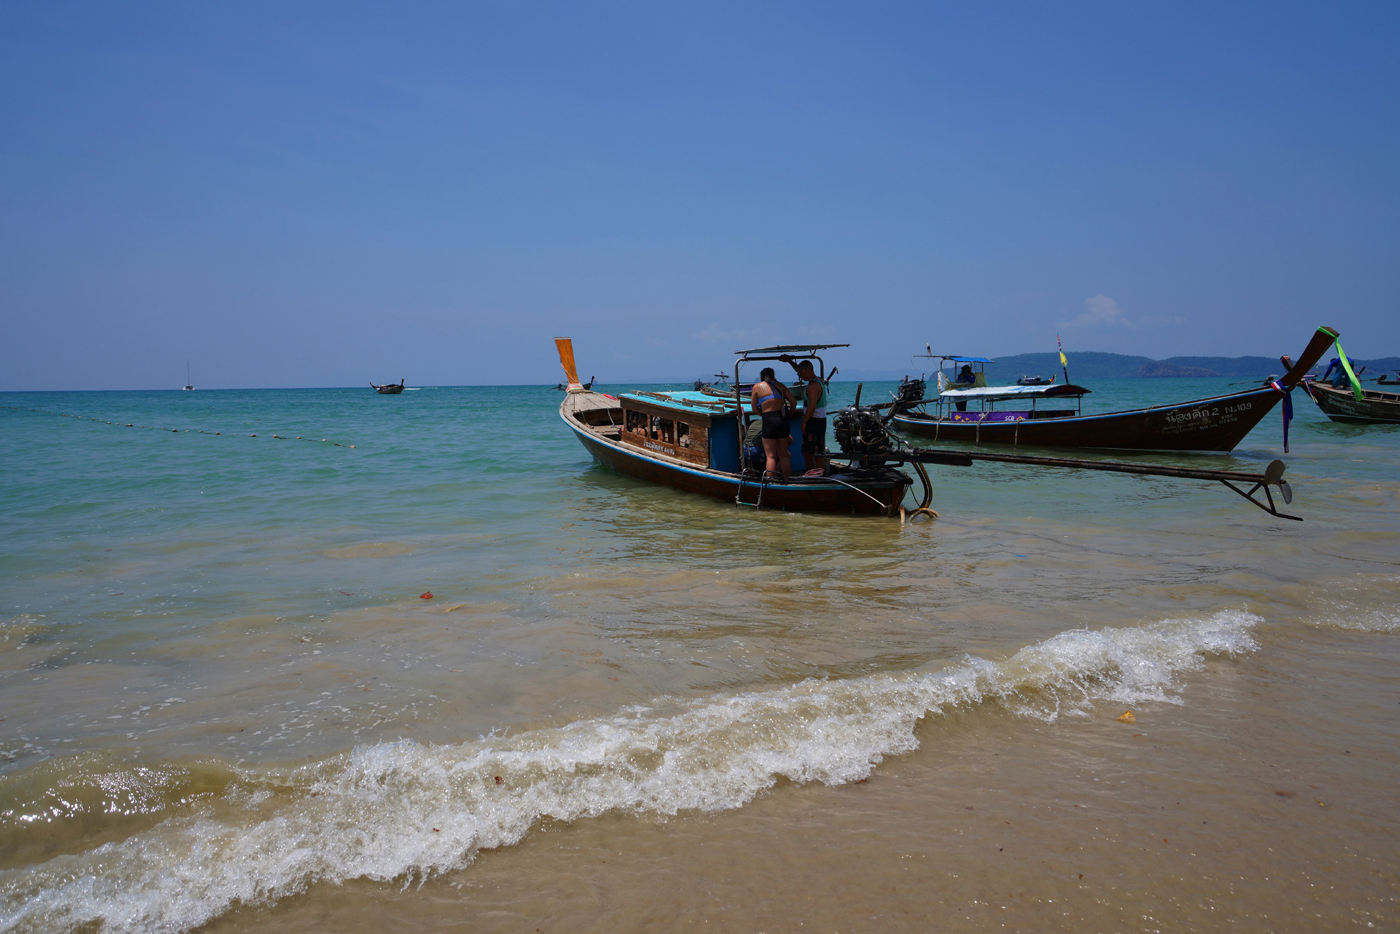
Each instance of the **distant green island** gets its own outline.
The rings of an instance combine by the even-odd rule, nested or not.
[[[1259,380],[1283,374],[1283,367],[1278,358],[1258,356],[1224,357],[1202,356],[1180,356],[1157,360],[1144,356],[1097,352],[1068,352],[1070,381],[1078,383],[1099,379],[1147,378],[1197,378],[1226,377],[1246,380]],[[988,383],[1010,383],[1024,375],[1056,376],[1058,383],[1064,379],[1058,355],[1052,352],[1021,354],[997,358],[985,367]],[[1393,356],[1367,360],[1351,359],[1356,368],[1366,367],[1363,380],[1400,369],[1400,357]],[[863,370],[839,373],[837,379],[889,380],[916,373],[912,365],[906,370]],[[1324,358],[1321,369],[1335,352]]]

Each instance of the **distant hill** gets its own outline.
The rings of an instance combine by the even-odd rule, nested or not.
[[[1211,377],[1254,378],[1262,379],[1270,375],[1279,375],[1283,369],[1279,359],[1259,356],[1223,357],[1185,356],[1156,360],[1147,357],[1094,352],[1068,354],[1071,379],[1075,381],[1111,378]],[[988,380],[1007,381],[1028,373],[1046,376],[1061,373],[1058,355],[1054,353],[1040,353],[997,358],[996,363],[987,366]]]
[[[1097,352],[1068,353],[1070,381],[1083,383],[1098,379],[1142,378],[1225,377],[1240,379],[1260,379],[1283,374],[1283,366],[1277,358],[1257,356],[1227,357],[1183,356],[1157,360],[1142,356]],[[1012,383],[1022,375],[1056,376],[1060,382],[1063,377],[1058,355],[1053,353],[1022,354],[996,358],[996,363],[986,365],[987,382],[994,384]],[[1352,360],[1354,367],[1367,367],[1366,378],[1373,377],[1400,369],[1400,357],[1387,357],[1369,360]],[[913,371],[911,367],[903,370],[864,370],[838,374],[840,379],[888,380],[898,378]]]

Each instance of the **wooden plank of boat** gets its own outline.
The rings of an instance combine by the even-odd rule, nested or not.
[[[903,433],[925,440],[1077,448],[1179,452],[1228,453],[1269,413],[1289,389],[1298,384],[1337,338],[1336,331],[1320,327],[1291,370],[1279,381],[1282,391],[1271,385],[1240,392],[1186,402],[1104,414],[1051,417],[1007,417],[1014,413],[956,413],[960,418],[935,416],[911,411],[896,414],[891,422]]]
[[[1395,393],[1362,389],[1362,399],[1357,399],[1351,388],[1338,388],[1326,383],[1313,381],[1303,384],[1310,396],[1331,421],[1345,423],[1400,424],[1400,393]]]

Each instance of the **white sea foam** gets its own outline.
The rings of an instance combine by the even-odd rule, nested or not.
[[[1313,625],[1319,628],[1392,633],[1400,632],[1400,610],[1385,608],[1364,610],[1350,609],[1313,620]]]
[[[198,926],[239,903],[257,903],[299,892],[314,882],[358,878],[409,881],[464,866],[478,850],[516,843],[543,817],[570,821],[615,810],[672,814],[685,809],[716,810],[739,807],[781,778],[837,784],[866,777],[886,757],[916,748],[915,723],[930,714],[987,703],[1046,720],[1102,702],[1179,701],[1177,674],[1202,668],[1206,656],[1248,653],[1257,647],[1249,632],[1262,620],[1251,614],[1227,610],[1205,619],[1167,621],[1133,628],[1065,632],[998,663],[972,657],[941,672],[808,681],[781,689],[677,704],[670,712],[644,706],[558,728],[450,746],[430,746],[408,741],[373,745],[291,773],[248,775],[205,812],[169,819],[122,842],[0,874],[0,931],[70,930],[88,924],[109,931],[182,931]]]
[[[1317,628],[1390,633],[1400,632],[1400,576],[1391,575],[1371,578],[1363,578],[1346,586],[1332,588],[1328,592],[1337,594],[1329,603],[1327,611],[1311,619],[1311,624]]]

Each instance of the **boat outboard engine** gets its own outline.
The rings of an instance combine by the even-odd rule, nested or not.
[[[898,414],[906,412],[913,408],[915,404],[924,401],[927,383],[922,379],[911,379],[906,377],[899,385],[895,403],[895,413]]]
[[[834,419],[834,433],[836,441],[842,453],[850,455],[883,455],[892,452],[893,441],[880,416],[873,410],[849,406],[837,412]]]

